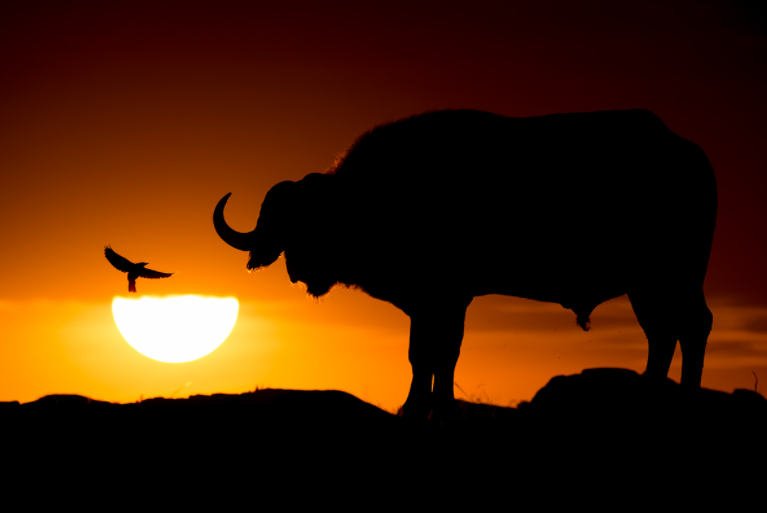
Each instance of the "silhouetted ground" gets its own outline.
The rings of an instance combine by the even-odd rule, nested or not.
[[[731,394],[704,389],[690,392],[670,380],[655,381],[625,369],[589,369],[578,375],[555,377],[529,401],[514,408],[458,401],[452,416],[440,422],[405,420],[343,392],[264,389],[238,395],[217,394],[179,399],[154,398],[131,404],[114,404],[72,395],[51,395],[30,403],[0,403],[6,466],[12,453],[20,454],[26,468],[43,468],[55,463],[72,470],[76,462],[106,472],[138,465],[146,472],[172,475],[218,473],[246,476],[248,480],[277,475],[334,476],[337,468],[344,468],[344,475],[377,482],[382,474],[402,484],[424,476],[444,475],[456,479],[456,487],[467,478],[498,482],[576,483],[602,486],[607,482],[643,487],[644,480],[679,484],[679,476],[697,476],[704,481],[725,476],[735,480],[764,476],[767,441],[767,399],[749,390],[737,390]]]

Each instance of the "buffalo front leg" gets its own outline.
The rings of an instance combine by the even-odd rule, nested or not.
[[[414,310],[410,314],[411,320],[409,358],[412,367],[413,377],[409,394],[403,409],[408,416],[419,417],[425,416],[435,407],[451,406],[454,400],[454,374],[464,333],[464,325],[466,310],[472,299],[443,301]]]

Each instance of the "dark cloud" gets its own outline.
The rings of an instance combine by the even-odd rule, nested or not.
[[[755,332],[767,334],[767,315],[760,315],[747,318],[744,323],[744,329]],[[764,340],[767,342],[767,339]]]
[[[763,344],[757,343],[753,341],[740,341],[734,340],[732,341],[709,341],[706,350],[706,355],[715,355],[719,357],[756,358],[767,359],[767,347]]]

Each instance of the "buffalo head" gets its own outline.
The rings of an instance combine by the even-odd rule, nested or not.
[[[250,258],[247,265],[248,270],[259,269],[268,266],[277,260],[286,247],[286,238],[290,230],[291,220],[295,215],[294,208],[297,184],[291,181],[283,181],[274,186],[267,194],[262,205],[256,227],[253,231],[246,233],[239,232],[230,227],[225,221],[223,211],[231,193],[226,194],[218,203],[215,209],[213,217],[215,229],[223,241],[236,249],[250,252]]]
[[[323,208],[329,199],[325,181],[330,177],[314,172],[297,182],[289,181],[280,182],[269,190],[262,204],[256,227],[252,232],[244,233],[232,229],[225,221],[223,211],[231,193],[224,196],[218,203],[214,211],[213,220],[216,231],[223,241],[238,250],[251,252],[247,267],[250,272],[272,265],[284,251],[287,270],[292,284],[301,281],[306,284],[308,293],[316,297],[324,296],[338,281],[334,278],[328,260],[326,241],[322,240],[324,232],[321,221]]]

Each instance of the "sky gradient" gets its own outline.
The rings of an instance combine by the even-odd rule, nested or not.
[[[767,158],[763,153],[767,125],[767,40],[763,16],[748,2],[535,2],[408,3],[307,5],[289,2],[266,6],[256,2],[9,2],[0,4],[0,238],[3,242],[0,288],[0,400],[30,401],[49,393],[75,393],[120,403],[146,397],[220,392],[239,393],[259,387],[344,390],[392,410],[406,398],[411,373],[407,358],[409,318],[392,306],[353,291],[336,290],[318,304],[289,282],[282,258],[262,273],[246,273],[247,255],[230,248],[217,237],[210,220],[217,200],[232,191],[226,213],[229,224],[243,232],[253,229],[264,194],[272,185],[326,169],[356,136],[375,125],[437,108],[473,108],[510,116],[634,108],[652,109],[674,132],[702,146],[716,171],[720,212],[704,291],[714,316],[702,386],[728,391],[754,387],[753,371],[767,383],[767,243],[763,234],[767,211]],[[646,341],[624,296],[596,308],[588,334],[577,329],[574,313],[559,306],[498,296],[477,298],[468,311],[466,335],[456,374],[458,397],[482,398],[504,405],[528,399],[552,377],[602,365],[644,370]],[[127,296],[127,280],[103,259],[105,243],[132,261],[148,261],[150,268],[177,273],[167,280],[138,280],[138,295],[196,294],[239,298],[241,315],[229,339],[211,355],[187,364],[165,364],[144,358],[123,341],[110,314],[113,296]],[[670,376],[679,381],[680,360],[678,349]]]

